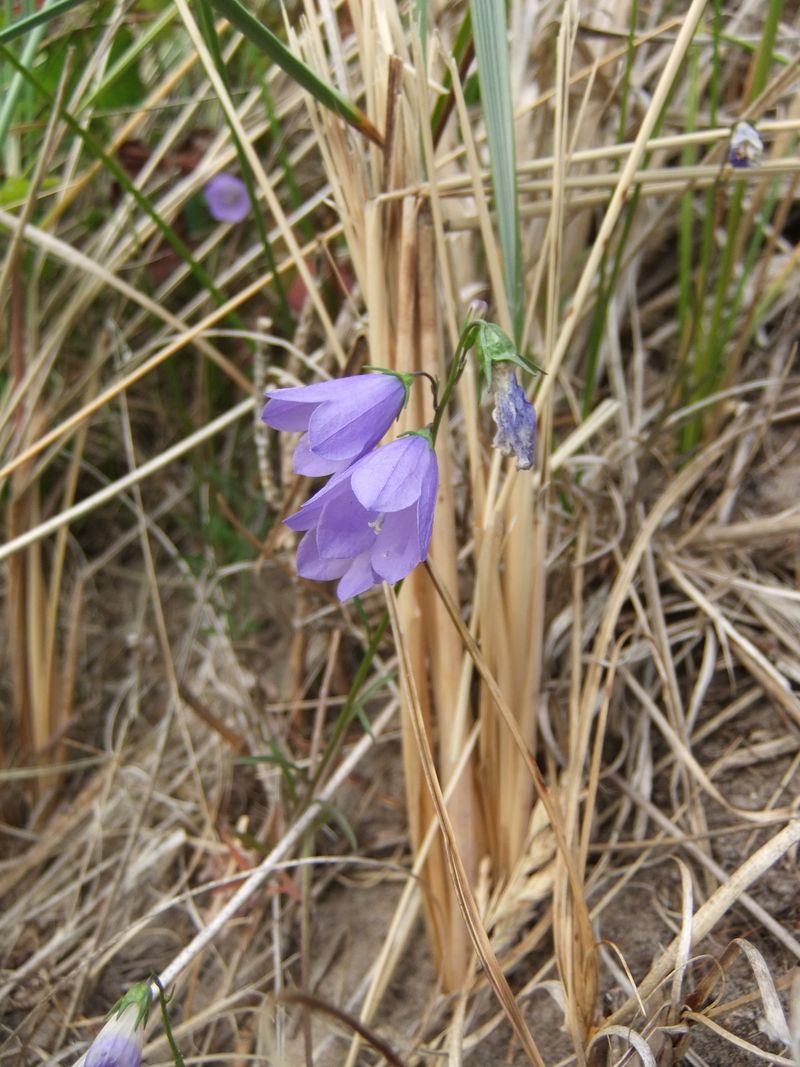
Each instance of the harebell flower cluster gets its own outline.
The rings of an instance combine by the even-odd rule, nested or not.
[[[439,478],[434,448],[441,419],[465,365],[468,352],[474,347],[478,361],[480,382],[494,392],[497,433],[493,442],[504,454],[515,454],[519,470],[533,465],[536,423],[534,410],[516,378],[514,367],[531,370],[499,327],[474,316],[467,321],[440,397],[437,382],[433,383],[435,415],[430,426],[409,432],[384,445],[379,444],[408,401],[409,390],[420,375],[381,370],[303,386],[269,390],[261,419],[277,430],[301,432],[293,457],[295,472],[313,477],[330,475],[330,480],[285,521],[291,529],[304,533],[297,550],[297,574],[313,580],[338,580],[337,595],[343,602],[384,581],[396,584],[427,557],[433,526]]]

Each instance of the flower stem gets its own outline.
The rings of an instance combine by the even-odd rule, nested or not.
[[[438,432],[441,422],[454,389],[466,365],[466,354],[474,343],[477,318],[471,307],[467,315],[449,370],[447,380],[438,402],[434,396],[435,411],[434,418],[430,428],[431,439],[435,445]]]

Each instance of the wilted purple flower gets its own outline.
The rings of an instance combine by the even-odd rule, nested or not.
[[[515,454],[517,469],[524,470],[532,467],[534,460],[536,429],[535,411],[518,382],[512,364],[496,362],[492,367],[492,388],[495,398],[495,406],[492,413],[497,427],[493,445],[506,455]]]
[[[754,127],[745,121],[740,121],[734,128],[729,145],[728,160],[733,167],[744,168],[757,165],[763,156],[764,147],[760,136]]]
[[[294,454],[294,468],[297,473],[312,476],[325,475],[341,471],[375,446],[398,416],[405,401],[407,385],[401,377],[392,374],[372,373],[316,383],[305,386],[271,390],[266,393],[268,400],[262,413],[262,420],[274,429],[290,431],[307,431],[300,440]]]
[[[284,521],[294,530],[306,532],[297,551],[297,571],[300,576],[317,580],[340,579],[336,594],[343,601],[360,594],[384,580],[393,583],[403,578],[427,557],[432,530],[438,486],[438,465],[429,436],[424,433],[405,435],[377,449],[334,476],[294,514]]]
[[[235,223],[243,221],[250,214],[251,205],[246,185],[241,179],[226,173],[220,173],[210,180],[203,190],[203,194],[210,214],[217,221]]]
[[[115,1006],[110,1017],[95,1039],[82,1062],[83,1067],[141,1067],[144,1028],[150,1004],[150,993],[148,983],[144,982],[133,986]]]

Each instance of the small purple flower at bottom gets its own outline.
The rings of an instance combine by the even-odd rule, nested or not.
[[[515,454],[517,470],[531,469],[534,461],[536,430],[536,418],[535,411],[518,382],[512,364],[498,362],[492,365],[492,388],[495,398],[495,406],[492,413],[497,427],[493,445],[506,455]]]
[[[284,521],[293,530],[306,532],[297,550],[297,573],[302,577],[318,580],[339,579],[336,596],[343,601],[360,594],[383,581],[394,583],[403,578],[426,558],[431,537],[438,486],[438,466],[429,436],[423,432],[404,436],[377,449],[334,476],[292,516]]]
[[[261,416],[264,422],[275,429],[287,431],[306,431],[299,441],[293,457],[295,472],[313,477],[336,473],[371,450],[381,439],[399,414],[405,401],[407,386],[402,377],[393,374],[369,373],[297,387],[271,390],[265,394],[268,399]]]
[[[141,1067],[144,1030],[140,1020],[140,1008],[136,1003],[130,1003],[121,1013],[112,1017],[106,1024],[95,1039],[87,1053],[84,1062],[84,1067]]]
[[[235,223],[243,221],[250,214],[251,204],[246,185],[241,179],[226,173],[220,173],[210,180],[203,190],[203,194],[210,214],[217,221]]]

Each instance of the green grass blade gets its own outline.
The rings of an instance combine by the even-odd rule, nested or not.
[[[288,326],[291,322],[292,318],[281,276],[278,270],[265,223],[257,201],[256,188],[250,165],[235,127],[228,122],[231,138],[235,146],[241,174],[247,188],[252,214],[264,249],[265,261],[275,280],[275,287],[284,320],[282,326]],[[213,21],[213,15],[210,0],[198,0],[197,7],[199,27],[220,76],[230,92],[229,80]]]
[[[225,297],[218,289],[211,278],[172,229],[160,216],[150,201],[131,181],[128,175],[118,161],[106,153],[102,147],[68,110],[61,108],[59,112],[61,118],[73,134],[77,136],[89,152],[95,157],[134,200],[139,208],[150,217],[163,237],[180,258],[185,262],[200,283],[206,288],[218,305],[225,303]],[[45,99],[52,103],[52,95],[32,71],[24,66],[5,45],[0,44],[0,55]],[[232,314],[229,321],[242,325],[239,317]]]
[[[27,16],[15,21],[0,31],[0,44],[4,44],[40,26],[44,26],[47,22],[86,2],[86,0],[54,0],[56,1]]]
[[[333,112],[374,143],[382,147],[383,138],[365,114],[333,86],[319,77],[284,45],[277,36],[262,23],[238,0],[211,0],[214,8],[227,18],[250,42],[263,51],[299,85],[312,95],[320,104]]]
[[[490,152],[492,179],[499,237],[504,267],[506,294],[516,339],[519,344],[522,328],[522,279],[513,118],[508,48],[506,37],[505,5],[494,0],[471,0],[470,6],[481,96]]]
[[[474,55],[474,49],[472,37],[472,23],[469,9],[467,9],[456,37],[453,48],[453,57],[457,65],[463,81],[466,79],[467,69]],[[432,137],[434,145],[438,144],[439,139],[444,129],[455,102],[452,86],[452,79],[449,69],[444,74],[443,87],[448,91],[438,97],[431,116]]]
[[[175,15],[172,6],[167,6],[160,16],[143,31],[140,35],[109,69],[96,89],[80,104],[77,113],[92,107],[114,83],[126,73],[144,51],[149,48],[165,29],[173,22]]]
[[[12,118],[16,110],[19,99],[25,85],[25,79],[19,68],[15,58],[11,65],[17,67],[17,72],[12,78],[8,88],[4,93],[2,104],[0,108],[0,145],[4,144]],[[41,19],[38,24],[34,27],[22,51],[21,66],[26,69],[32,65],[45,30],[46,29]],[[38,14],[44,14],[52,9],[46,5]]]

